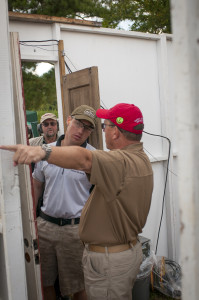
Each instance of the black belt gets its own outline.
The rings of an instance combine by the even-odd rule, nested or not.
[[[47,215],[43,212],[40,209],[39,216],[44,219],[45,219],[45,220],[58,225],[60,226],[69,225],[79,224],[80,220],[80,218],[69,219],[59,218],[52,217]]]

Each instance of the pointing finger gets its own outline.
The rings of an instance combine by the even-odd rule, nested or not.
[[[18,148],[18,145],[2,145],[1,144],[0,149],[4,150],[13,151],[11,152],[16,152]]]

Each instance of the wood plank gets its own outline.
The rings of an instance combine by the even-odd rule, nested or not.
[[[70,115],[73,110],[78,106],[84,104],[88,105],[92,107],[96,110],[100,107],[99,82],[98,84],[98,69],[97,66],[88,68],[66,75],[63,80],[64,103],[66,115]],[[103,149],[102,136],[101,124],[101,120],[97,118],[97,124],[95,129],[89,138],[89,143],[98,149]]]
[[[35,209],[33,201],[33,189],[31,173],[31,166],[21,165],[19,167],[19,183],[20,187],[21,209],[23,230],[24,244],[24,251],[27,283],[28,299],[33,300],[42,299],[41,274],[39,259],[39,255],[37,233],[36,222]],[[15,113],[16,140],[17,144],[27,144],[28,136],[27,137],[26,123],[25,102],[24,100],[23,85],[21,69],[21,64],[18,33],[10,33],[11,53],[12,62],[13,80],[14,113]]]
[[[64,45],[63,40],[60,40],[58,43],[59,62],[60,76],[61,95],[62,105],[63,120],[64,128],[64,133],[66,129],[66,115],[64,103],[63,85],[63,77],[66,75],[65,70],[64,52]]]
[[[9,14],[9,20],[20,21],[43,23],[50,23],[50,24],[54,23],[71,24],[76,25],[80,25],[96,27],[100,27],[102,26],[101,22],[91,21],[76,19],[60,17],[44,15],[34,14],[23,13],[13,12],[10,11]]]

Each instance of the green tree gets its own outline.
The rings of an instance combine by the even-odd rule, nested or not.
[[[171,33],[171,25],[170,8],[170,4],[169,0],[139,0],[141,1],[136,1],[136,13],[134,19],[134,23],[131,27],[131,30],[138,30],[143,32],[156,33]]]
[[[53,16],[64,17],[69,17],[73,18],[78,17],[92,17],[97,16],[103,12],[104,8],[100,0],[8,0],[8,7],[10,11],[16,11],[25,13],[40,14]]]
[[[57,101],[56,94],[55,77],[54,68],[50,69],[47,73],[45,73],[41,76],[34,74],[35,68],[36,70],[37,63],[22,62],[22,70],[24,89],[24,94],[26,106],[26,110],[33,110],[40,111],[38,110],[47,111],[57,110]]]
[[[84,19],[88,17],[97,17],[102,19],[102,25],[105,27],[116,28],[121,21],[125,20],[129,20],[133,22],[130,30],[153,33],[159,33],[163,32],[167,33],[171,33],[170,7],[169,0],[39,0],[9,0],[8,3],[10,11],[15,11],[27,13],[40,14],[54,16],[75,18],[80,17]]]
[[[132,21],[131,30],[136,31],[146,32],[153,33],[171,33],[170,3],[169,0],[116,0],[102,0],[102,3],[107,7],[107,11],[103,11],[103,26],[113,28],[117,27],[120,21],[127,20]]]

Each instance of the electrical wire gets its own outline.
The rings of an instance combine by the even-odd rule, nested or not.
[[[170,297],[177,299],[181,299],[181,283],[182,275],[181,268],[179,264],[172,260],[166,259],[163,256],[161,260],[160,258],[153,266],[151,274],[152,276],[152,289],[154,288],[153,287],[160,291],[162,293]]]
[[[37,47],[41,46],[48,47],[52,46],[56,46],[59,44],[50,44],[48,45],[44,44],[42,45],[38,44],[40,45],[34,44],[28,45],[28,44],[24,42],[20,42],[21,45],[32,47]]]
[[[145,131],[143,131],[144,133],[149,135],[156,136],[167,139],[167,140],[169,143],[169,149],[168,153],[167,166],[165,182],[163,195],[162,206],[161,216],[159,226],[157,240],[156,245],[155,254],[157,254],[157,251],[159,239],[160,232],[162,221],[164,209],[165,196],[166,192],[167,181],[168,177],[169,163],[170,157],[171,143],[170,139],[164,136],[155,134],[149,133]]]
[[[154,156],[144,147],[143,147],[146,152],[150,155],[152,156],[155,161],[159,162],[159,160]],[[179,176],[170,169],[168,169],[169,172],[175,176],[177,177]],[[163,168],[167,169],[168,168],[163,166]]]
[[[64,62],[67,69],[69,73],[73,73],[72,72],[65,60],[64,58]]]
[[[30,43],[35,42],[45,42],[56,41],[58,44],[59,40],[52,39],[50,40],[34,40],[30,41],[32,40],[22,41],[18,41],[21,42],[25,42],[26,44],[26,42]]]
[[[54,39],[50,40],[39,40],[41,41],[37,40],[23,41],[19,41],[19,44],[23,46],[33,47],[46,51],[57,51],[62,53],[62,56],[66,56],[67,58],[71,63],[75,69],[76,71],[77,69],[69,58],[64,52],[57,49],[58,50],[52,49],[54,50],[50,50],[42,48],[43,47],[58,46],[59,41]],[[64,58],[64,62],[67,69],[69,73],[72,73],[72,71],[69,66],[66,62]],[[43,43],[45,42],[58,42],[55,44],[31,44],[34,43]],[[30,45],[27,43],[31,43]]]
[[[101,104],[100,106],[101,108],[106,109],[107,109],[106,105],[105,104],[101,98],[100,100],[104,106],[104,108]]]
[[[66,56],[69,61],[70,61],[76,71],[77,69],[72,62],[68,56],[64,53],[63,56]]]
[[[39,46],[33,46],[36,48],[46,51],[53,52],[58,50],[50,50],[43,48]],[[25,45],[27,46],[31,46],[29,45]],[[24,45],[25,46],[24,44],[21,45]]]

